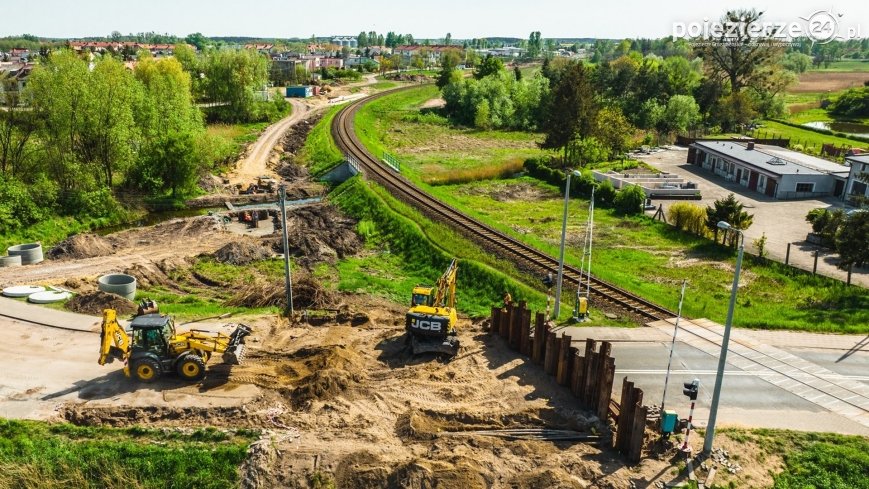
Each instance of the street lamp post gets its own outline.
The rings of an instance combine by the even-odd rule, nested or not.
[[[705,436],[703,452],[707,454],[711,453],[714,436],[717,413],[723,379],[730,334],[731,331],[740,273],[744,249],[744,236],[741,230],[735,229],[728,223],[724,221],[720,221],[716,224],[718,228],[735,232],[739,234],[739,246],[727,316],[722,339],[721,349],[712,400],[710,408],[710,413]]]
[[[564,198],[564,205],[562,227],[559,262],[557,276],[557,282],[555,302],[553,314],[553,318],[556,319],[559,317],[563,279],[563,273],[565,249],[566,230],[567,222],[570,184],[571,176],[581,176],[580,171],[574,170],[572,172],[568,172],[566,182]]]

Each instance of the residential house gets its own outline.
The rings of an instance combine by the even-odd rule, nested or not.
[[[858,196],[869,198],[869,184],[859,178],[863,174],[869,175],[869,154],[850,156],[845,157],[846,163],[850,165],[850,169],[846,187],[845,199],[849,201]]]
[[[849,171],[844,165],[776,146],[760,145],[753,142],[741,142],[734,140],[709,140],[692,143],[688,155],[688,162],[701,167],[731,182],[737,183],[745,188],[779,199],[817,198],[828,196],[843,196]]]
[[[344,63],[347,68],[355,68],[358,66],[363,65],[367,63],[373,63],[379,67],[379,62],[373,58],[353,55],[347,58]]]
[[[461,46],[449,45],[401,45],[394,48],[392,53],[401,55],[403,62],[407,63],[415,56],[422,56],[424,61],[428,65],[440,63],[440,59],[443,54],[450,51],[458,53],[461,58],[462,50]]]
[[[13,48],[10,52],[8,61],[15,62],[20,62],[27,63],[32,55],[29,50],[25,48]]]
[[[112,41],[108,42],[102,41],[68,41],[68,47],[76,52],[87,51],[101,53],[106,51],[121,52],[126,48],[136,52],[143,50],[148,50],[154,57],[169,56],[174,56],[174,44],[152,44],[133,42],[128,41],[122,42],[118,42]]]
[[[10,85],[7,81],[12,83],[11,86],[13,90],[20,92],[23,90],[27,83],[28,78],[34,66],[34,63],[14,62],[0,62],[0,80],[4,80],[0,85],[0,93],[3,93]],[[5,101],[0,101],[1,104]]]

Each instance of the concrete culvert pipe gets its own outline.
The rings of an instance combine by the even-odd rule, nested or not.
[[[20,256],[22,265],[39,263],[43,261],[43,254],[42,245],[39,243],[27,243],[9,247],[7,251],[9,256]]]
[[[12,256],[4,256],[0,257],[0,268],[5,267],[21,266],[22,264],[21,255],[14,255]]]
[[[130,275],[124,274],[110,274],[99,277],[98,282],[98,289],[104,292],[110,293],[121,296],[129,300],[134,300],[137,284],[136,278]]]

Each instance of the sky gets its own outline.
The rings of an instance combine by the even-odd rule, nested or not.
[[[655,38],[672,35],[674,23],[701,22],[705,19],[715,20],[728,9],[750,7],[767,12],[765,18],[780,21],[796,21],[817,11],[833,9],[843,25],[862,28],[869,37],[869,2],[856,0],[822,3],[817,0],[757,0],[741,3],[724,0],[628,0],[591,2],[578,0],[440,0],[427,2],[376,0],[289,1],[285,0],[149,0],[145,2],[114,0],[0,0],[0,37],[25,33],[46,37],[70,38],[107,35],[116,30],[124,34],[152,31],[183,36],[197,31],[209,36],[241,36],[279,38],[342,35],[355,35],[362,31],[411,33],[415,38],[442,38],[449,31],[454,39],[497,36],[527,38],[530,31],[541,31],[543,38]]]

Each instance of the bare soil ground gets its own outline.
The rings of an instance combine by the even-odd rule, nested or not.
[[[865,81],[869,80],[869,73],[863,72],[808,72],[800,75],[798,84],[790,90],[790,92],[797,93],[826,92],[833,92],[843,90],[849,88],[862,86]]]

